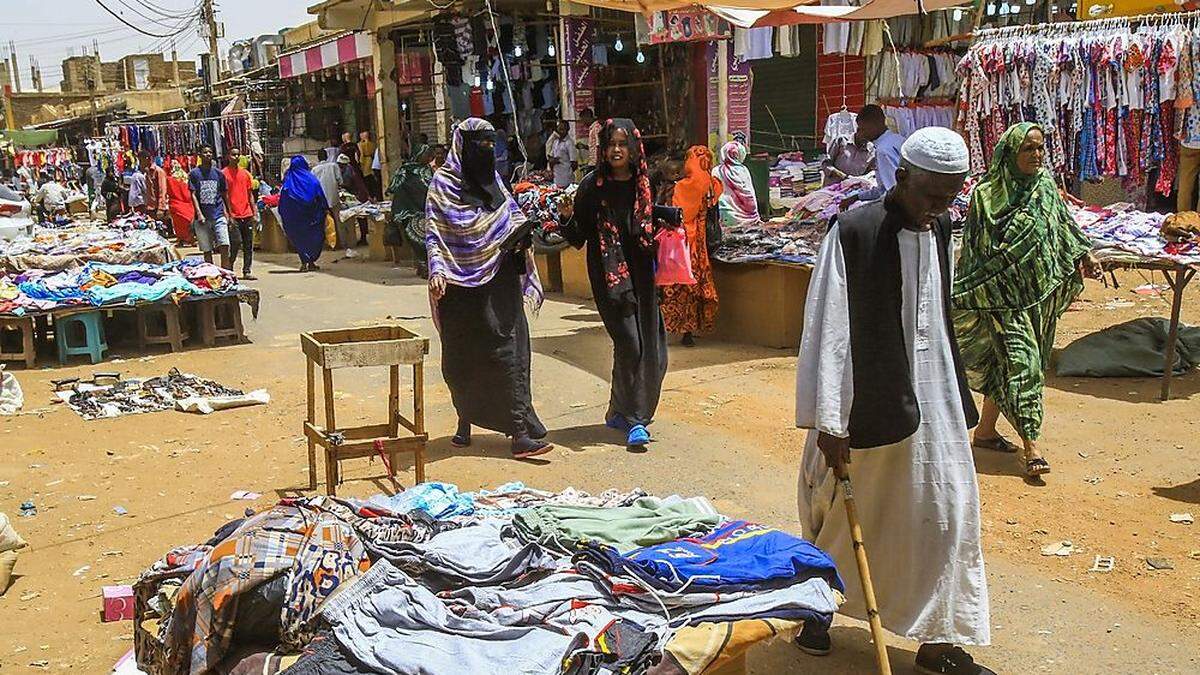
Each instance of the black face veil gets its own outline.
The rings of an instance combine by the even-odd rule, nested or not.
[[[494,147],[496,132],[490,129],[462,131],[462,153],[461,162],[464,190],[464,201],[493,211],[504,203],[503,192],[496,175]]]

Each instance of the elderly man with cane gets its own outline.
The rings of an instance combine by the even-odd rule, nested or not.
[[[967,386],[950,316],[951,252],[947,208],[961,188],[968,169],[968,151],[961,137],[947,128],[918,129],[903,145],[896,186],[882,198],[837,216],[824,240],[809,287],[797,374],[797,426],[810,430],[799,476],[800,517],[806,537],[831,555],[846,581],[847,599],[842,612],[871,622],[881,670],[887,672],[887,655],[880,626],[920,644],[916,657],[917,672],[959,675],[988,675],[994,672],[977,664],[959,645],[989,645],[989,602],[981,548],[979,494],[968,431],[979,416]],[[804,629],[796,641],[809,654],[828,654],[832,646],[828,632]],[[873,578],[865,572],[863,545],[876,563]]]

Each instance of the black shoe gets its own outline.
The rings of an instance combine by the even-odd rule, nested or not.
[[[794,641],[798,648],[807,654],[815,656],[825,656],[831,653],[832,647],[832,642],[827,628],[814,625],[806,622]]]
[[[543,440],[535,440],[526,436],[514,438],[511,448],[511,452],[514,458],[519,459],[526,459],[550,452],[554,446],[550,443]]]
[[[471,429],[471,424],[460,421],[455,434],[451,440],[452,447],[461,448],[465,448],[470,446],[472,442]]]
[[[692,333],[688,332],[683,335],[681,342],[682,346],[691,348],[695,346],[695,340]]]
[[[935,656],[930,656],[930,650],[922,648],[918,650],[915,662],[915,668],[917,672],[932,675],[996,675],[994,671],[985,667],[976,664],[971,656],[958,646],[942,651]]]

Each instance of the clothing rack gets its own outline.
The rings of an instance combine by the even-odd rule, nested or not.
[[[1154,26],[1189,25],[1195,29],[1200,19],[1200,10],[1185,12],[1151,14],[1082,21],[1030,24],[997,28],[984,28],[974,31],[974,36],[977,41],[1003,39],[1041,34],[1050,35],[1063,35],[1104,30],[1132,30],[1141,25]]]
[[[127,120],[113,124],[120,126],[134,125],[141,127],[154,127],[217,121],[223,121],[240,117],[244,118],[249,116],[246,111],[240,111],[229,114],[198,118],[185,118],[171,121],[153,122],[142,122],[134,120]]]

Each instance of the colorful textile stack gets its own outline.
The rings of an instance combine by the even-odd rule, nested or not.
[[[118,264],[142,263],[163,264],[175,260],[178,256],[170,242],[152,230],[124,230],[92,225],[64,228],[35,227],[32,236],[20,236],[8,241],[0,240],[0,270],[19,272],[32,269],[61,270],[80,266],[90,261]]]
[[[864,192],[874,189],[878,186],[873,172],[862,176],[853,176],[811,192],[802,196],[789,212],[788,219],[794,221],[812,219],[826,222],[841,210],[841,204],[849,199],[857,197]]]
[[[289,673],[421,672],[428,675],[537,673],[575,675],[654,672],[669,675],[694,675],[745,650],[752,642],[796,633],[802,621],[828,626],[841,600],[841,581],[829,557],[802,539],[755,523],[725,520],[705,498],[649,497],[639,490],[593,496],[573,489],[553,494],[514,483],[489,491],[462,493],[450,484],[424,485],[391,497],[377,496],[368,503],[322,497],[283,501],[270,511],[228,524],[204,545],[176,549],[149,568],[136,585],[135,648],[138,666],[151,675],[180,672],[250,672]],[[287,670],[261,667],[297,650]],[[723,632],[742,635],[734,640],[708,639]],[[767,625],[769,632],[743,630],[751,624]]]
[[[565,198],[572,197],[579,186],[575,183],[565,188],[558,187],[552,183],[546,184],[540,184],[527,181],[513,185],[513,193],[518,205],[527,218],[537,224],[542,229],[546,229],[549,224],[551,230],[553,225],[558,222],[558,206]]]
[[[17,274],[0,276],[0,314],[21,315],[31,312],[76,306],[134,305],[160,301],[171,296],[215,294],[235,291],[238,287],[236,275],[215,265],[195,258],[161,265],[142,263],[123,265],[90,262],[80,268],[58,272],[36,269]]]
[[[153,231],[157,229],[158,223],[153,217],[146,214],[136,213],[132,213],[117,218],[110,223],[109,227],[120,230],[149,230]]]

